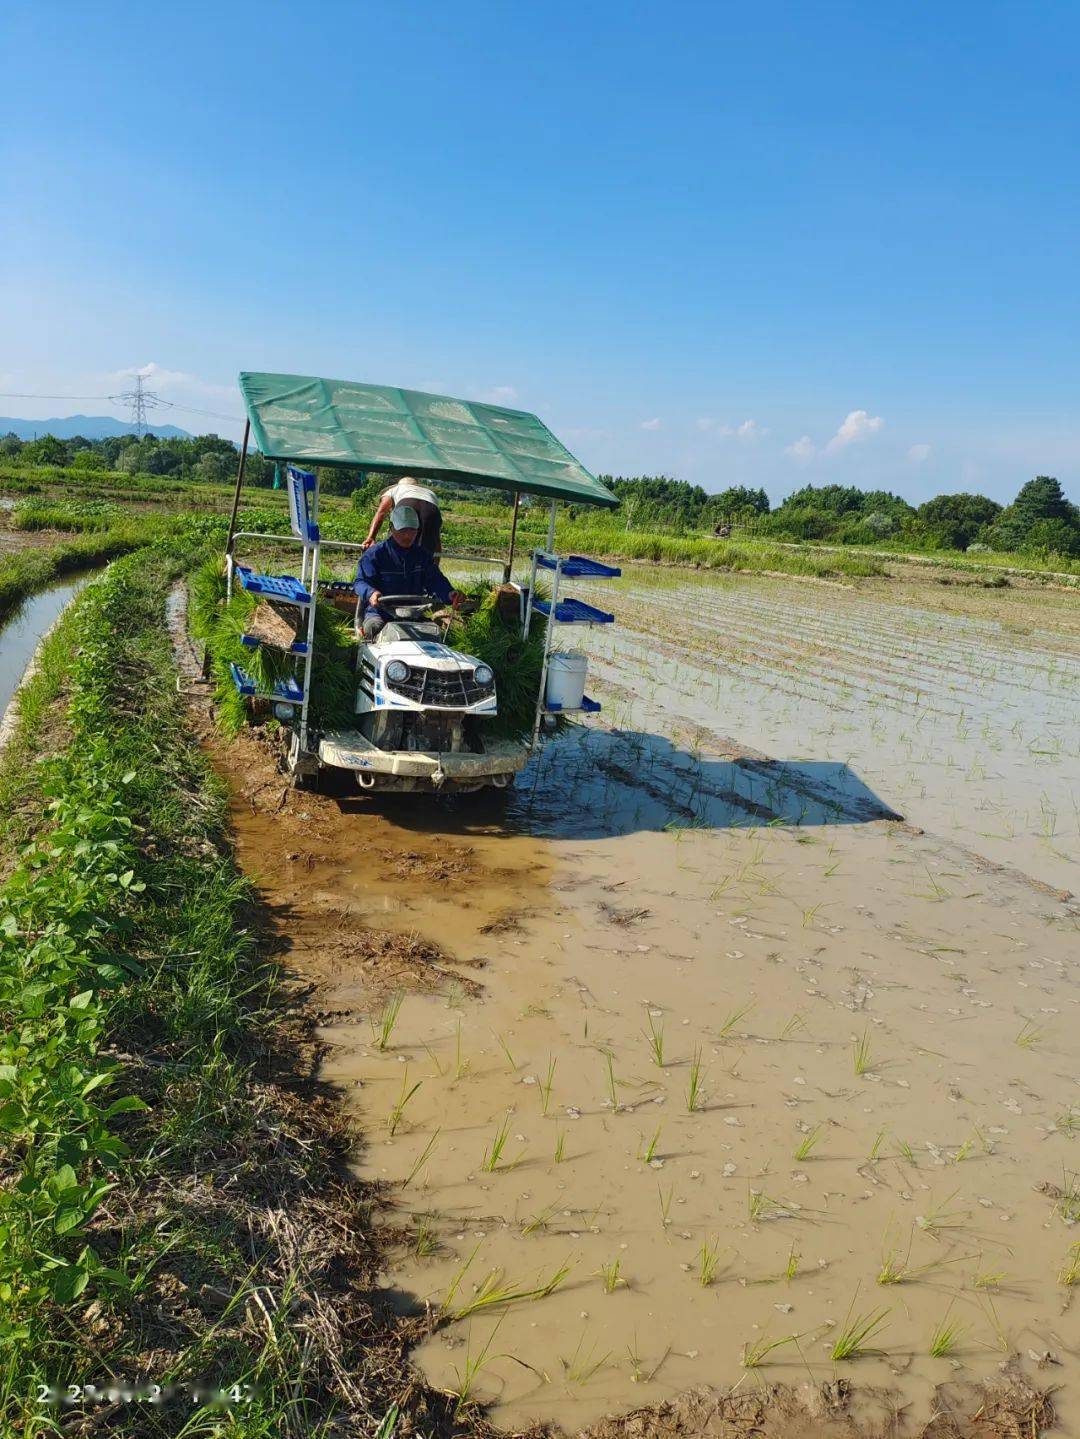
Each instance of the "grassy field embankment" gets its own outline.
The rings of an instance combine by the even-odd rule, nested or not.
[[[334,1175],[344,1147],[328,1108],[304,1089],[304,1037],[279,1008],[275,974],[258,942],[259,914],[227,844],[225,796],[187,724],[165,624],[165,591],[184,561],[160,552],[121,560],[86,589],[46,643],[42,666],[19,697],[20,723],[0,763],[0,793],[7,802],[0,841],[0,1174],[0,1429],[4,1434],[52,1432],[58,1413],[39,1404],[39,1386],[82,1386],[76,1406],[115,1433],[217,1433],[224,1412],[193,1406],[189,1386],[236,1391],[228,1432],[246,1435],[318,1435],[336,1403],[359,1413],[382,1398],[380,1378],[371,1372],[344,1404],[342,1363],[361,1371],[359,1344],[371,1334],[371,1312],[361,1298],[371,1263],[356,1198]],[[155,1408],[107,1394],[119,1380],[181,1386],[176,1398]]]
[[[148,536],[142,527],[126,526],[89,535],[66,539],[52,546],[23,550],[0,558],[0,622],[30,595],[59,581],[69,574],[96,567],[148,543]]]

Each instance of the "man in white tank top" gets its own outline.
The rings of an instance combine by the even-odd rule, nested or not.
[[[383,493],[363,544],[365,550],[373,545],[386,518],[396,505],[406,504],[415,510],[420,522],[419,543],[431,554],[437,556],[441,553],[441,512],[435,491],[406,475]]]

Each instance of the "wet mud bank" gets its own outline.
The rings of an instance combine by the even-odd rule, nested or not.
[[[435,1388],[484,1400],[495,1423],[518,1433],[537,1423],[600,1435],[867,1433],[1032,1434],[1052,1417],[1044,1391],[1057,1384],[1060,1433],[1077,1432],[1074,1287],[1062,1281],[1077,1232],[1070,1181],[1078,1143],[1076,912],[1016,875],[980,872],[953,844],[891,819],[900,811],[825,747],[783,764],[724,740],[712,716],[573,733],[549,746],[499,807],[466,800],[376,805],[357,794],[292,791],[265,741],[209,742],[230,785],[238,855],[273,916],[274,943],[318,1034],[318,1075],[357,1125],[353,1172],[385,1200],[383,1300],[418,1343],[411,1357]]]

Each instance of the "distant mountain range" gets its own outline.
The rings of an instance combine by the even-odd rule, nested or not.
[[[11,433],[23,440],[31,440],[49,433],[59,439],[68,439],[79,436],[89,439],[100,439],[136,433],[134,425],[106,416],[88,416],[79,414],[68,417],[30,420],[0,416],[0,436]],[[160,438],[192,438],[190,432],[169,424],[149,423],[146,430]]]

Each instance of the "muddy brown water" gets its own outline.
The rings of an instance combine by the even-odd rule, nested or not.
[[[547,1419],[568,1430],[696,1386],[839,1377],[893,1389],[911,1418],[927,1418],[940,1382],[991,1377],[1015,1354],[1037,1384],[1057,1382],[1061,1432],[1077,1433],[1078,1289],[1063,1282],[1080,1235],[1079,909],[1042,888],[1076,879],[1076,655],[1056,637],[1013,636],[917,606],[874,606],[856,596],[743,577],[695,580],[632,573],[612,595],[623,630],[589,637],[605,721],[550,742],[502,806],[482,800],[381,803],[350,795],[286,796],[274,771],[241,789],[233,809],[242,861],[261,876],[291,947],[286,963],[317,988],[327,1049],[322,1076],[342,1093],[364,1135],[355,1171],[388,1184],[400,1239],[384,1278],[392,1302],[452,1316],[413,1355],[431,1381],[457,1391],[466,1375],[507,1428]],[[861,1358],[837,1362],[831,1353],[846,1328],[876,1319]],[[384,1048],[369,1024],[393,989],[406,995]],[[985,815],[1012,826],[984,839]]]
[[[28,597],[0,626],[0,716],[5,712],[40,642],[84,583],[88,575],[79,575]]]

